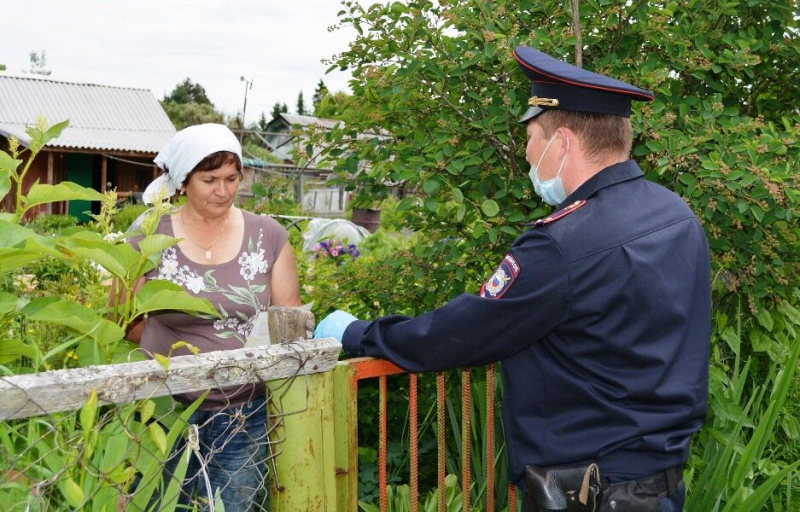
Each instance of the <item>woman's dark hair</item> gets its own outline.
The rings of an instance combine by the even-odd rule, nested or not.
[[[182,184],[182,185],[186,185],[194,173],[204,171],[213,171],[227,164],[234,164],[239,172],[240,179],[243,177],[242,172],[242,163],[239,158],[235,153],[227,151],[218,151],[207,156],[200,161],[187,175]]]

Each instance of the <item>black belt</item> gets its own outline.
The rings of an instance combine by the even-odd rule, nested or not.
[[[678,489],[683,477],[683,465],[679,465],[640,479],[621,482],[613,484],[601,484],[601,500],[600,511],[611,510],[616,512],[660,510],[658,502],[654,498],[666,497],[674,494]]]
[[[679,465],[636,480],[630,480],[612,484],[604,484],[596,480],[602,477],[602,467],[597,472],[598,466],[592,463],[586,466],[580,464],[555,466],[545,468],[532,465],[526,467],[525,481],[527,489],[526,502],[526,510],[538,512],[557,511],[616,512],[660,512],[660,500],[676,493],[682,480],[683,466]]]
[[[669,496],[675,493],[678,489],[678,484],[683,480],[683,465],[679,465],[637,480],[619,482],[614,484],[601,484],[601,489],[604,490],[617,486],[636,484],[642,488],[652,492],[654,496],[664,495]]]

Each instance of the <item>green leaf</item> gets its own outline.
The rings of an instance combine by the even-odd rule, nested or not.
[[[60,136],[64,129],[68,127],[70,122],[68,118],[62,121],[54,124],[47,128],[43,133],[43,137],[41,141],[43,145],[51,140]]]
[[[167,450],[167,438],[165,433],[160,424],[156,422],[151,422],[148,428],[149,434],[161,453],[166,456]]]
[[[697,178],[691,174],[683,172],[679,177],[679,181],[680,181],[685,184],[690,188],[694,188],[697,182]]]
[[[730,326],[729,326],[723,330],[721,334],[722,339],[726,342],[733,352],[737,357],[740,353],[740,347],[741,341],[739,336],[737,332]]]
[[[168,371],[170,366],[170,361],[169,357],[162,355],[163,354],[154,353],[153,356],[158,363],[163,367],[165,371]]]
[[[251,188],[252,191],[255,196],[259,198],[263,198],[267,196],[267,193],[265,188],[263,184],[259,182],[254,182]]]
[[[481,208],[484,214],[489,217],[493,217],[497,215],[500,209],[497,203],[494,200],[488,199],[481,204]]]
[[[463,194],[460,189],[454,187],[450,190],[453,196],[454,201],[459,204],[462,204],[464,199]]]
[[[121,327],[79,303],[64,300],[59,297],[44,297],[32,301],[19,311],[31,320],[40,321],[65,326],[91,338],[104,345],[121,340],[124,335],[124,331]]]
[[[95,262],[120,279],[124,279],[131,276],[140,263],[141,256],[130,244],[115,244],[101,239],[100,234],[82,231],[73,235],[60,239],[59,244],[76,254]],[[165,237],[158,237],[154,240],[164,241]],[[154,245],[158,242],[154,241],[150,243]]]
[[[434,213],[437,213],[439,209],[439,202],[432,198],[426,198],[424,202],[425,205],[428,210]]]
[[[29,229],[5,220],[0,220],[0,275],[25,266],[32,262],[37,261],[48,255],[61,259],[68,259],[65,255],[58,251],[53,238],[41,236]]]
[[[440,183],[435,179],[429,179],[425,181],[424,180],[422,188],[426,194],[432,195],[439,191],[440,187]]]
[[[71,182],[63,182],[56,185],[40,184],[34,184],[29,191],[26,197],[25,208],[28,209],[34,206],[53,202],[79,200],[94,201],[102,201],[104,197],[101,193],[93,189],[84,187]]]
[[[32,346],[24,344],[22,340],[16,339],[0,339],[0,364],[7,364],[12,362],[23,356],[33,360],[36,356],[36,348]]]
[[[796,418],[789,415],[783,416],[782,428],[789,439],[796,440],[794,441],[800,440],[800,421]]]
[[[12,159],[4,152],[0,151],[0,201],[4,198],[11,188],[11,171],[4,167],[8,166],[9,168],[12,166],[16,167],[20,161]],[[4,163],[6,157],[11,162]]]
[[[784,362],[784,370],[780,373],[771,395],[771,401],[766,411],[762,416],[755,431],[742,454],[730,481],[731,485],[735,487],[741,485],[754,462],[760,458],[769,439],[773,434],[778,415],[789,395],[789,387],[794,381],[794,374],[800,358],[800,343],[795,343],[791,353]]]
[[[135,312],[137,316],[142,314],[160,310],[174,310],[192,314],[205,314],[220,317],[219,313],[207,299],[201,299],[191,296],[180,286],[164,280],[153,280],[145,283],[135,297]]]
[[[762,222],[764,217],[764,213],[762,209],[756,205],[751,205],[750,208],[751,212],[758,222]]]
[[[139,250],[144,258],[157,253],[160,254],[163,250],[178,243],[180,239],[159,233],[148,236],[139,241]]]
[[[14,295],[9,293],[4,292],[0,292],[0,316],[8,314],[15,311],[17,307],[18,302],[18,298]]]
[[[800,466],[800,460],[786,467],[770,478],[763,483],[739,505],[736,508],[737,512],[742,512],[759,511],[764,510],[764,506],[766,502],[770,497],[777,486],[793,471]]]
[[[141,403],[141,408],[140,415],[142,423],[147,423],[152,417],[155,410],[155,402],[152,400],[146,400]]]
[[[774,322],[771,315],[767,310],[762,308],[758,311],[757,316],[758,321],[766,330],[771,332],[774,326]]]
[[[82,488],[70,477],[64,477],[58,481],[58,487],[71,507],[78,510],[84,502],[85,497]]]
[[[164,462],[156,457],[145,457],[145,462],[140,469],[142,475],[141,484],[136,490],[133,500],[130,505],[132,510],[148,510],[147,506],[154,491],[160,480],[159,476],[162,472]],[[179,419],[172,424],[166,437],[166,446],[167,450],[171,450],[175,442],[187,424],[190,417],[193,413],[202,403],[208,394],[207,390],[203,395],[196,400],[190,405],[180,414]],[[182,482],[183,478],[177,478],[177,471],[176,478],[177,482]],[[186,451],[191,448],[187,444]],[[186,457],[186,452],[184,452],[184,457]],[[178,465],[180,470],[181,464]]]
[[[13,174],[22,163],[22,160],[15,159],[9,154],[3,151],[0,151],[0,178],[9,179],[11,174]],[[0,199],[6,194],[0,193]]]
[[[96,420],[98,407],[98,399],[96,389],[92,389],[92,392],[82,408],[79,415],[80,416],[81,428],[85,435],[93,431]]]

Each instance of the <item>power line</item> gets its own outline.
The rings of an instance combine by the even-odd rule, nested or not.
[[[102,154],[103,157],[113,160],[115,160],[130,164],[151,168],[155,166],[154,162],[149,164],[125,159],[105,154]]]

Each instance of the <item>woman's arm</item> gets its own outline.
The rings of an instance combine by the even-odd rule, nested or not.
[[[299,284],[297,273],[296,263],[293,250],[288,240],[284,245],[272,268],[270,286],[271,284],[271,305],[298,307],[302,305],[300,297]]]
[[[140,316],[131,323],[126,330],[125,339],[136,344],[140,343],[145,324],[146,316]],[[118,303],[117,290],[118,280],[114,279],[111,284],[109,302],[109,317],[111,318],[111,312],[117,305],[125,302],[125,296],[123,293]],[[143,276],[134,283],[133,296],[140,290],[146,280]]]

